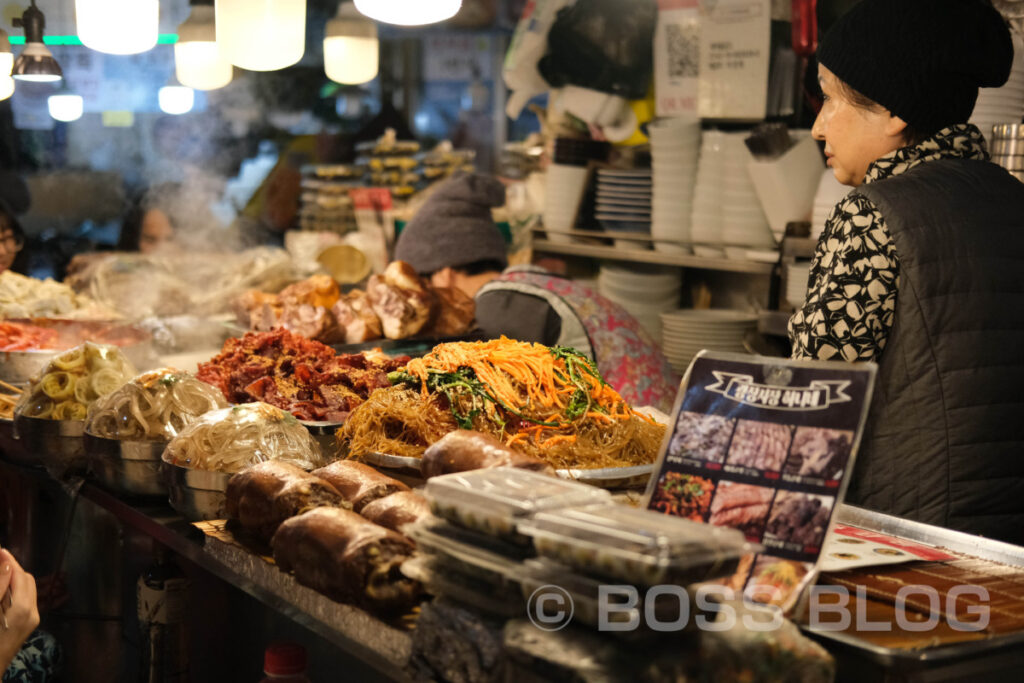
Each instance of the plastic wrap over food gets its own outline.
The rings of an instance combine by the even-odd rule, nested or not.
[[[85,420],[90,405],[99,398],[111,393],[130,380],[138,371],[117,347],[86,342],[54,357],[32,383],[16,408],[16,414],[37,418],[60,420]]]
[[[96,400],[88,410],[86,431],[94,435],[111,439],[168,441],[179,434],[199,417],[210,411],[228,407],[220,391],[190,374],[173,368],[160,368],[137,376],[111,393]]]
[[[250,465],[271,460],[287,461],[309,471],[327,464],[318,446],[306,428],[290,414],[266,403],[246,403],[207,413],[188,426],[170,441],[163,457],[165,461],[184,467],[234,473]]]

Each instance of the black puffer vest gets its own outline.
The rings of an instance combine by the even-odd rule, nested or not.
[[[1024,185],[991,162],[944,158],[924,163],[899,175],[857,189],[878,207],[891,233],[900,262],[900,280],[894,325],[883,353],[866,434],[861,446],[848,501],[879,511],[1024,545]]]

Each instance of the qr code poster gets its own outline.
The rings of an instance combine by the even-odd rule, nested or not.
[[[659,0],[659,15],[654,44],[654,59],[656,112],[659,117],[667,116],[692,115],[696,113],[700,52],[700,29],[699,4],[697,0]]]

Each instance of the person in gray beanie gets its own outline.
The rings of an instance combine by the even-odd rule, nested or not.
[[[854,188],[829,214],[812,263],[805,302],[789,321],[794,358],[878,363],[878,372],[868,421],[847,497],[849,502],[898,516],[1024,544],[1024,426],[1020,386],[1024,376],[1024,218],[1024,183],[990,161],[985,134],[969,122],[980,88],[998,88],[1009,79],[1014,57],[1010,33],[1004,18],[984,0],[860,0],[825,33],[818,50],[818,78],[824,101],[812,129],[837,180]]]
[[[444,183],[427,201],[400,234],[395,249],[394,259],[407,262],[436,287],[454,287],[475,298],[477,327],[488,338],[506,337],[553,346],[572,346],[595,360],[605,379],[629,402],[638,406],[651,406],[667,412],[671,409],[679,379],[654,341],[632,316],[588,287],[536,267],[522,266],[508,268],[504,239],[491,217],[491,208],[504,204],[504,187],[498,180],[482,174],[461,174]]]

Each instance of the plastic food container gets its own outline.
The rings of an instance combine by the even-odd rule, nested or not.
[[[519,531],[531,537],[539,555],[565,564],[579,571],[645,586],[664,584],[685,585],[726,576],[734,572],[742,555],[759,551],[759,546],[746,542],[742,533],[733,529],[708,525],[648,511],[612,504],[603,504],[540,513],[519,525]]]
[[[524,609],[518,588],[512,585],[497,587],[453,570],[438,557],[426,555],[419,555],[403,563],[401,570],[405,576],[421,583],[430,594],[445,597],[490,614],[505,618],[522,616]]]
[[[608,586],[608,581],[579,574],[564,566],[546,559],[531,559],[523,563],[519,582],[524,600],[528,601],[534,593],[545,587],[556,586],[566,592],[572,600],[573,620],[598,629],[607,624],[632,623],[641,626],[645,624],[646,617],[643,591],[637,591],[638,599],[634,605],[627,605],[624,599],[614,593],[603,599],[614,608],[608,610],[604,624],[601,623],[600,607],[602,600],[600,590],[602,586]],[[672,623],[680,617],[681,607],[678,601],[662,599],[654,602],[654,614],[659,623]],[[625,637],[639,633],[646,635],[651,632],[645,628],[618,632],[616,636]],[[687,597],[688,624],[695,623],[692,613],[696,611],[692,601]]]
[[[535,514],[547,510],[611,501],[610,493],[605,490],[525,470],[502,467],[439,476],[428,480],[424,492],[435,514],[461,526],[518,543],[530,542],[517,531],[517,524]]]
[[[504,543],[489,536],[483,536],[436,519],[429,519],[406,527],[405,532],[416,542],[418,550],[443,559],[444,563],[461,573],[497,585],[513,582],[517,583],[522,571],[525,547]]]

